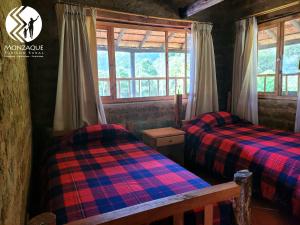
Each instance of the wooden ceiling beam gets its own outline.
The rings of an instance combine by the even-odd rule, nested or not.
[[[277,41],[277,35],[271,30],[265,30],[268,36],[275,41]]]
[[[191,16],[197,13],[206,9],[219,3],[225,1],[223,0],[198,0],[192,4],[185,7],[179,9],[179,14],[181,18],[186,18]]]
[[[150,36],[152,32],[148,30],[145,35],[142,41],[140,42],[139,47],[140,48],[144,47],[143,46],[146,42]]]
[[[292,20],[291,22],[294,27],[299,31],[300,31],[300,24],[298,20]]]
[[[121,29],[115,44],[118,48],[119,44],[121,41],[125,33],[125,31],[128,29],[123,28]]]

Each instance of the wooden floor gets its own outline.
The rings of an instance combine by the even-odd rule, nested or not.
[[[283,212],[275,206],[267,201],[257,199],[253,199],[252,202],[252,225],[300,225],[300,219],[297,219],[291,216],[291,214],[285,213]],[[216,179],[206,173],[200,173],[202,174],[198,174],[201,178],[213,185],[215,185],[224,182]]]
[[[282,212],[271,204],[265,201],[259,200],[254,199],[252,203],[252,225],[300,225],[300,220],[292,217],[292,216]]]

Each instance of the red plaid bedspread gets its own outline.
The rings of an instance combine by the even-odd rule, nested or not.
[[[247,168],[254,173],[253,181],[255,193],[265,198],[273,201],[291,209],[295,215],[300,216],[300,134],[278,130],[274,130],[252,124],[226,112],[221,112],[217,113],[209,113],[199,116],[188,123],[183,129],[187,132],[186,141],[185,158],[192,164],[204,167],[213,172],[224,177],[231,177],[236,171]]]
[[[46,158],[46,172],[48,179],[47,190],[48,192],[47,209],[55,213],[57,217],[57,224],[62,224],[84,218],[108,212],[126,207],[161,198],[210,186],[209,184],[199,178],[139,141],[121,126],[117,125],[96,125],[81,129],[66,137],[60,141],[52,148],[48,150],[48,155]],[[232,209],[230,205],[223,203],[215,207],[214,224],[228,225],[232,224]],[[190,225],[203,219],[203,212],[199,213],[190,213],[186,218],[186,224]]]

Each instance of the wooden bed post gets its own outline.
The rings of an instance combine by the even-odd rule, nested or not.
[[[234,180],[239,186],[240,184],[241,190],[240,197],[234,199],[233,206],[234,213],[236,222],[237,225],[251,225],[251,206],[252,186],[252,174],[253,173],[248,170],[243,170],[236,172],[234,175]]]

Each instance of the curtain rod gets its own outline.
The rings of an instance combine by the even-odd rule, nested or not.
[[[239,20],[247,19],[253,17],[257,17],[265,15],[271,13],[279,11],[290,7],[295,6],[300,4],[300,1],[296,1],[294,2],[293,2],[277,7],[267,10],[256,13],[253,14],[245,17],[240,18]]]
[[[208,24],[213,25],[213,23],[211,22],[204,22],[189,20],[185,20],[175,19],[159,17],[151,16],[147,16],[139,14],[125,12],[112,10],[108,9],[99,8],[95,7],[96,8],[100,10],[113,13],[117,13],[127,15],[138,16],[146,18],[154,19],[158,19],[167,20],[171,21],[192,23],[195,22],[203,24]],[[77,6],[81,6],[86,8],[90,8],[94,6],[92,6],[87,4],[83,4],[78,2],[73,2],[66,0],[59,0],[55,3],[58,4],[65,4]]]

